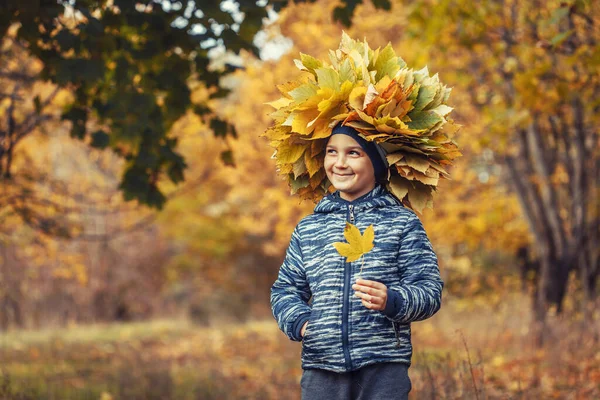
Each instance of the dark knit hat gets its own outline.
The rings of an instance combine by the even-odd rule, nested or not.
[[[358,131],[351,127],[338,124],[333,128],[331,136],[338,134],[343,134],[351,137],[358,143],[368,156],[372,163],[374,170],[374,174],[377,182],[384,182],[387,178],[388,163],[385,154],[385,152],[379,145],[372,141],[368,141],[362,137]]]

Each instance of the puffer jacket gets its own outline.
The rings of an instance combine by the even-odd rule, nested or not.
[[[341,199],[337,193],[329,195],[320,201],[312,214],[302,219],[295,229],[277,279],[271,288],[271,308],[280,328],[291,340],[302,341],[302,365],[304,369],[316,368],[338,372],[349,372],[379,362],[400,362],[410,365],[412,354],[410,323],[430,317],[440,309],[443,283],[440,276],[436,256],[420,221],[413,211],[404,207],[384,187],[378,186],[369,193],[351,202]],[[385,311],[370,310],[363,306],[351,287],[358,277],[363,259],[348,264],[332,245],[335,242],[346,242],[343,233],[346,221],[353,223],[363,232],[372,223],[375,233],[374,248],[364,255],[364,265],[361,278],[382,282],[388,287],[388,298]],[[303,339],[300,334],[305,321],[309,321]]]

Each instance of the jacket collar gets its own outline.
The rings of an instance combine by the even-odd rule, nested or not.
[[[368,193],[352,201],[348,201],[341,198],[338,191],[323,198],[316,206],[314,210],[315,213],[327,213],[344,210],[344,213],[349,205],[353,205],[356,210],[360,210],[401,205],[401,204],[386,188],[381,185],[376,185],[376,187]]]

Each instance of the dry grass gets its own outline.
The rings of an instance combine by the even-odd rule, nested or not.
[[[158,321],[128,325],[84,326],[40,332],[13,332],[0,337],[0,360],[4,376],[0,381],[0,399],[178,399],[298,399],[301,371],[299,363],[300,346],[285,339],[271,319],[240,324],[222,324],[211,327],[195,327],[184,321]],[[413,324],[415,353],[410,371],[413,386],[412,399],[537,399],[542,398],[583,399],[600,398],[600,359],[599,318],[584,328],[579,321],[551,320],[551,338],[544,349],[534,349],[529,332],[529,308],[523,298],[514,295],[497,308],[482,304],[464,309],[459,302],[447,301],[441,312],[430,320]]]

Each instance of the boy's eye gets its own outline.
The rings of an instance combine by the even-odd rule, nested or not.
[[[336,151],[333,149],[332,149],[328,148],[330,149],[326,149],[326,153],[329,154],[334,154]]]
[[[360,156],[360,152],[359,152],[355,150],[352,150],[348,153],[351,155],[356,156]]]

